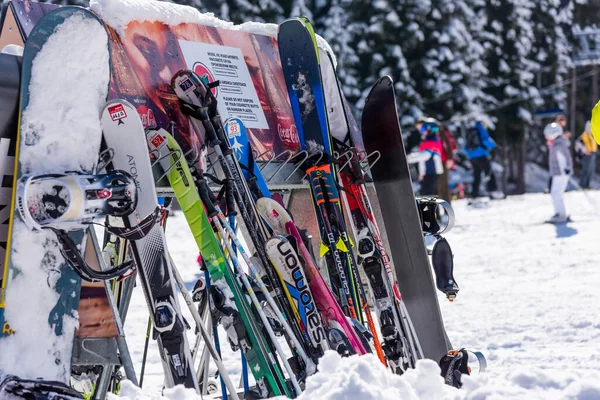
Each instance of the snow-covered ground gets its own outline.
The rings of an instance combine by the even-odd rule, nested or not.
[[[566,204],[574,222],[564,226],[555,226],[543,223],[552,213],[549,195],[537,194],[510,197],[504,201],[491,202],[487,208],[469,208],[464,201],[454,202],[457,224],[447,237],[455,253],[455,277],[462,288],[456,301],[450,304],[441,293],[439,298],[449,336],[454,346],[480,350],[487,356],[488,372],[466,380],[465,390],[455,390],[443,385],[436,366],[430,362],[420,362],[417,370],[402,378],[385,374],[375,358],[343,360],[331,353],[322,365],[320,375],[310,379],[303,399],[418,399],[458,398],[479,399],[600,399],[600,290],[599,250],[597,243],[600,215],[593,209],[600,210],[600,192],[569,192],[566,196]],[[182,216],[176,215],[169,220],[167,234],[171,253],[185,280],[193,283],[198,270],[195,264],[196,248]],[[134,363],[139,374],[147,321],[147,311],[141,291],[136,289],[125,328]],[[151,342],[143,390],[149,395],[158,395],[162,386],[162,369],[155,343]],[[233,354],[225,343],[223,357],[237,384],[241,369],[238,352]],[[120,395],[140,399],[141,393],[128,386]],[[173,399],[185,398],[184,391],[172,391],[164,394]]]

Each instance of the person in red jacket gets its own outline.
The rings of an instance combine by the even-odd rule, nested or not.
[[[439,124],[434,118],[429,118],[421,125],[422,141],[418,151],[423,153],[428,157],[424,157],[418,164],[419,180],[421,186],[420,195],[425,196],[435,195],[437,191],[437,185],[439,178],[443,172],[443,168],[441,158],[442,146],[438,138],[439,128]]]
[[[449,170],[454,166],[454,154],[456,150],[456,146],[454,138],[449,129],[444,126],[441,126],[440,133],[440,137],[442,148],[441,158],[443,167],[443,172],[439,179],[438,178],[437,193],[438,197],[445,200],[450,203],[451,201],[451,197],[449,187]]]

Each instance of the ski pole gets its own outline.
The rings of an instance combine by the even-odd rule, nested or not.
[[[277,306],[261,278],[257,269],[241,245],[230,225],[228,223],[218,206],[214,206],[218,212],[217,216],[223,223],[229,232],[229,236],[233,241],[239,250],[244,260],[250,269],[254,280],[264,294],[267,301],[286,330],[291,338],[293,344],[300,356],[306,362],[307,373],[310,375],[316,371],[316,366],[312,360],[308,357],[303,348],[291,329],[285,316]],[[216,225],[222,235],[226,238],[227,234],[219,222],[214,225]]]
[[[144,348],[143,355],[141,370],[140,375],[139,387],[142,388],[144,376],[146,362],[147,354],[149,343],[150,334],[152,326],[152,321],[150,315],[148,319],[147,329]]]
[[[267,332],[271,338],[276,351],[280,354],[285,368],[289,375],[297,395],[300,395],[301,389],[294,373],[279,343],[264,311],[258,300],[246,275],[239,264],[237,257],[232,252],[231,245],[228,240],[225,232],[218,218],[213,216],[212,221],[215,225],[225,240],[224,241],[227,248],[230,253],[230,257],[237,276],[241,279],[262,321]],[[274,310],[276,314],[280,313],[279,308],[275,308]],[[265,291],[265,296],[266,298],[269,292],[265,290],[264,285],[262,285]],[[297,339],[292,333],[291,337],[297,342]],[[301,356],[307,357],[305,353],[302,350]]]
[[[236,389],[232,382],[219,354],[210,341],[210,338],[203,324],[202,319],[194,305],[191,297],[185,286],[184,282],[170,255],[169,256],[175,280],[198,328],[215,363],[226,386],[230,393],[231,398],[234,400],[239,400]]]

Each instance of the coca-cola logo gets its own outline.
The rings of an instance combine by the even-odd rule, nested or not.
[[[153,112],[150,108],[145,105],[141,105],[136,108],[141,120],[144,127],[145,128],[151,126],[155,126],[157,125],[155,117]]]
[[[278,123],[278,134],[280,138],[284,143],[288,143],[297,145],[299,144],[299,140],[297,128],[295,124],[292,124],[287,128]]]

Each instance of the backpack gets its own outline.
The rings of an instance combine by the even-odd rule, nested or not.
[[[483,146],[482,145],[480,134],[478,130],[474,127],[467,129],[466,137],[466,141],[465,146],[467,150],[472,151],[479,147]]]

